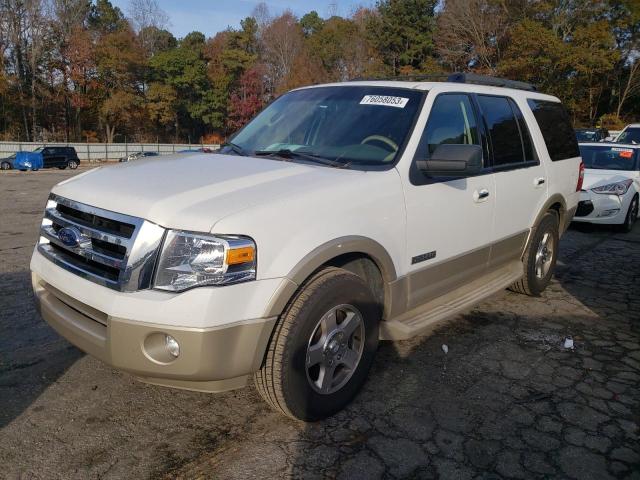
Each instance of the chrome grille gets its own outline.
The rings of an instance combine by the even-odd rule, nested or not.
[[[47,204],[41,227],[38,249],[45,257],[65,269],[101,285],[120,291],[134,291],[150,287],[156,258],[165,230],[160,226],[139,218],[113,212],[57,196],[52,194]],[[72,241],[62,241],[69,237],[72,233]]]

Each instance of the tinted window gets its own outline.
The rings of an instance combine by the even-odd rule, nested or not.
[[[578,142],[597,142],[601,140],[601,135],[599,131],[591,130],[575,130],[576,136]]]
[[[551,160],[556,161],[576,157],[580,155],[576,138],[569,116],[561,103],[529,99],[528,103],[533,112],[541,131]]]
[[[487,125],[493,152],[493,160],[494,166],[498,166],[524,162],[523,147],[520,135],[520,130],[512,108],[508,99],[504,97],[485,96],[479,95],[478,100]]]
[[[510,104],[518,122],[523,147],[524,157],[525,161],[537,161],[537,156],[536,156],[529,130],[523,115],[519,108],[512,99],[508,99]]]
[[[637,170],[638,154],[638,150],[627,148],[600,146],[590,146],[580,145],[580,152],[586,169],[621,170],[630,171]]]
[[[445,144],[469,144],[480,145],[480,137],[475,113],[468,95],[460,94],[443,94],[436,97],[429,116],[426,127],[416,154],[416,158],[427,158],[434,152],[438,145]]]
[[[619,143],[636,144],[640,143],[640,128],[627,128],[616,138],[616,142]]]

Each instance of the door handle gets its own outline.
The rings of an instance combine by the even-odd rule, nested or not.
[[[538,187],[544,184],[546,180],[544,177],[539,177],[534,180],[534,186],[537,187]]]
[[[490,194],[489,190],[485,189],[479,189],[481,190],[476,190],[474,193],[474,198],[475,202],[480,202],[484,201],[488,198]]]

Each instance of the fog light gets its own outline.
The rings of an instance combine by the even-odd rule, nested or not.
[[[618,213],[621,210],[616,208],[617,209],[611,209],[605,210],[597,216],[600,217],[606,217],[611,216]]]
[[[165,345],[168,352],[172,357],[177,358],[180,354],[180,348],[179,344],[175,338],[170,335],[165,335]]]

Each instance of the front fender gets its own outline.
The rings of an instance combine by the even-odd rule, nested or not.
[[[389,285],[397,279],[396,267],[386,249],[378,242],[370,238],[362,236],[345,236],[327,242],[315,248],[301,259],[286,277],[288,281],[282,283],[279,289],[273,295],[265,312],[266,317],[276,316],[280,315],[302,283],[316,271],[331,260],[345,254],[364,254],[373,260],[381,272],[385,285]]]

